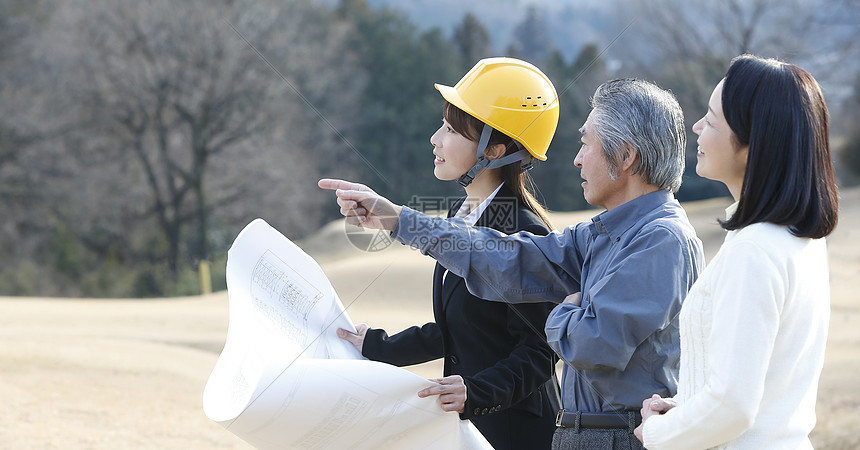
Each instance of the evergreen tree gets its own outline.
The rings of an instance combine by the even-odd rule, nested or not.
[[[467,70],[482,58],[492,56],[492,48],[489,33],[474,14],[468,12],[458,26],[454,27],[453,40],[456,47],[463,60],[463,67]]]
[[[582,192],[579,170],[574,166],[573,161],[580,147],[580,128],[585,122],[590,111],[589,98],[599,84],[607,79],[605,66],[597,46],[592,43],[582,48],[574,63],[568,64],[559,50],[555,49],[550,52],[542,68],[554,83],[560,99],[560,111],[559,124],[548,153],[548,161],[537,165],[534,175],[546,198],[547,206],[554,210],[575,210],[587,208]]]
[[[512,55],[537,65],[546,59],[554,47],[547,31],[547,23],[544,12],[540,10],[534,5],[530,5],[527,9],[525,15],[522,20],[515,26],[510,49],[513,51]]]
[[[432,172],[432,155],[429,138],[439,125],[443,100],[432,84],[437,83],[452,85],[462,76],[460,62],[455,46],[443,37],[438,29],[419,34],[416,26],[401,14],[387,8],[371,9],[364,0],[343,0],[337,9],[341,19],[352,23],[356,30],[353,48],[359,53],[360,69],[367,74],[367,83],[361,95],[363,109],[353,142],[372,167],[365,167],[365,181],[395,201],[408,202],[412,195],[454,195],[454,186],[447,187],[434,179]]]

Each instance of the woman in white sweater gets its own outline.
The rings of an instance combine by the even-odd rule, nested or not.
[[[728,232],[725,242],[689,292],[680,313],[681,357],[678,393],[673,399],[656,396],[643,400],[643,423],[634,431],[648,449],[700,449],[716,447],[738,449],[812,449],[808,436],[815,424],[815,404],[829,321],[829,281],[825,238],[837,223],[837,195],[828,137],[828,113],[819,85],[808,72],[792,64],[745,55],[733,59],[724,79],[714,88],[706,115],[692,127],[698,137],[697,174],[725,183],[735,200],[721,224]]]

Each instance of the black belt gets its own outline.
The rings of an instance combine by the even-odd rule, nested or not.
[[[627,411],[616,413],[595,413],[575,411],[567,411],[563,409],[558,411],[556,422],[556,427],[570,428],[611,429],[631,429],[637,427],[641,422],[641,414],[637,411]]]

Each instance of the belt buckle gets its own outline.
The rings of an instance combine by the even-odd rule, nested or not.
[[[564,413],[567,411],[564,409],[560,409],[557,414],[556,421],[556,427],[563,427],[562,422],[563,424],[563,419]]]

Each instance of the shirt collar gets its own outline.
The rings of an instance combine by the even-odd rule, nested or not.
[[[731,219],[731,218],[735,213],[738,207],[739,202],[736,201],[725,209],[725,216],[727,221]]]
[[[644,215],[660,206],[661,205],[674,200],[673,194],[667,190],[657,190],[657,191],[640,196],[617,207],[602,213],[592,218],[592,222],[596,231],[600,234],[608,234],[612,237],[619,237],[628,229],[641,219]]]
[[[504,182],[502,182],[484,201],[466,215],[462,215],[465,210],[468,206],[468,201],[464,201],[460,208],[455,216],[463,218],[467,225],[474,226],[488,206],[492,201],[504,184]]]

